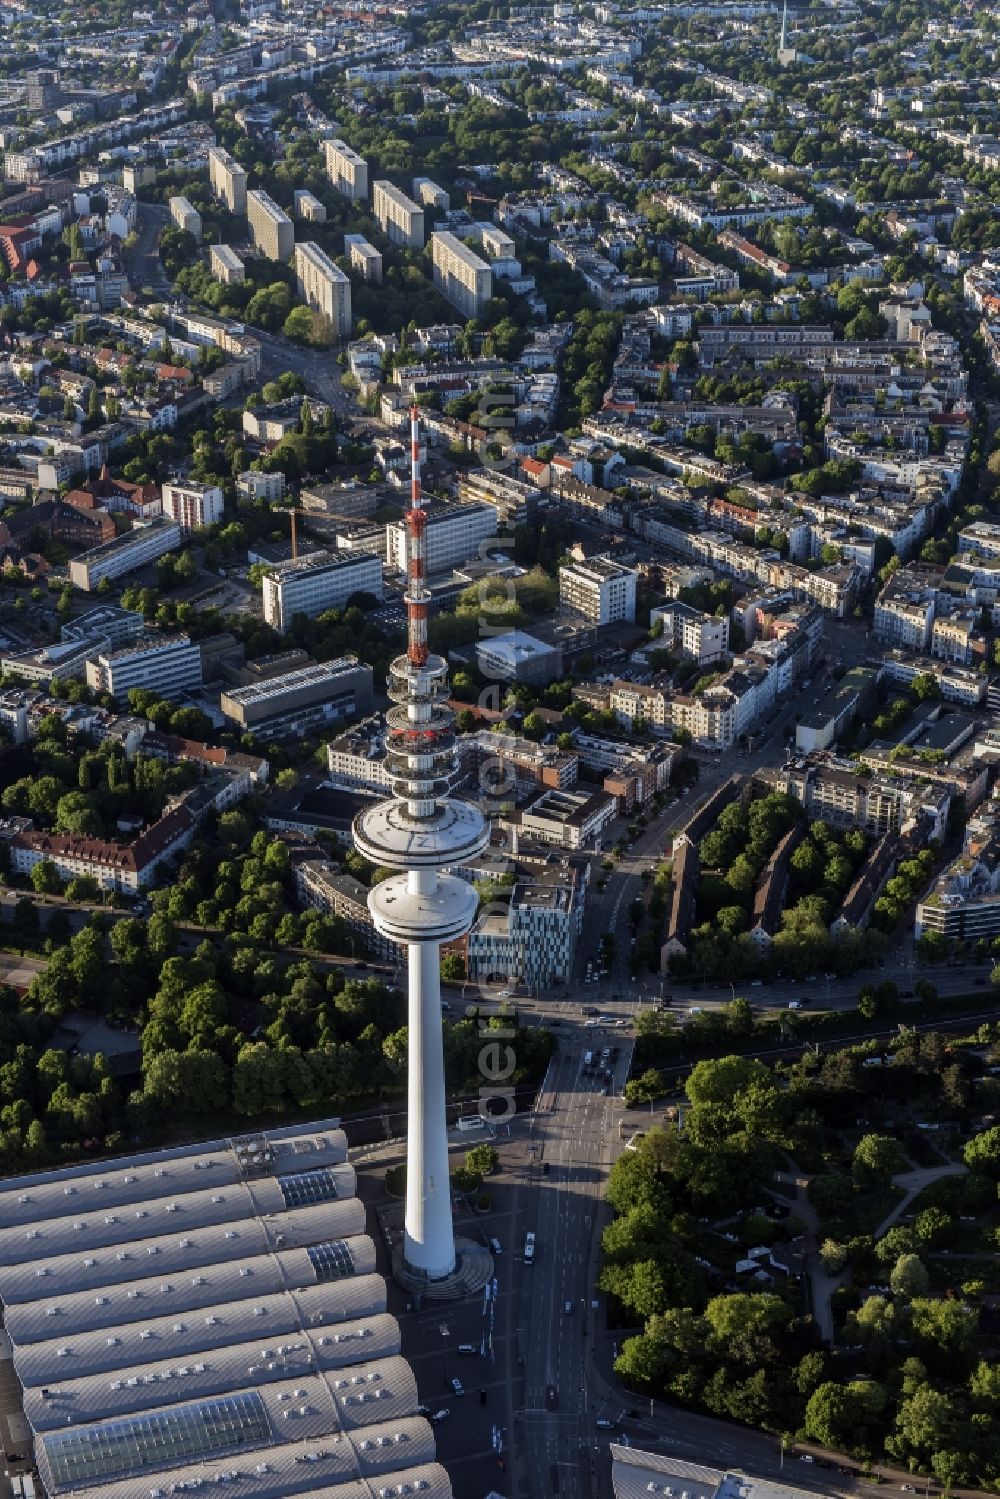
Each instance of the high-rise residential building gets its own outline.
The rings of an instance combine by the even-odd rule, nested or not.
[[[185,196],[181,195],[170,196],[169,203],[169,211],[172,220],[177,227],[192,234],[197,243],[201,244],[202,232],[202,220],[200,214]]]
[[[583,561],[561,566],[559,570],[560,596],[561,602],[599,625],[623,622],[634,622],[636,601],[636,573],[605,556],[599,556]]]
[[[38,69],[25,74],[26,92],[26,102],[28,110],[35,113],[54,109],[59,102],[61,95],[59,75],[57,71],[49,69]]]
[[[267,258],[278,261],[286,261],[291,258],[294,246],[294,227],[291,220],[269,194],[259,188],[247,192],[247,216],[254,244]]]
[[[226,690],[220,697],[221,712],[242,731],[255,734],[262,740],[300,738],[336,723],[370,713],[372,705],[372,667],[351,657],[346,657],[323,663],[312,663],[299,669],[255,683]]]
[[[294,191],[294,210],[295,216],[308,222],[322,223],[327,221],[327,208],[312,192],[304,189]]]
[[[413,197],[423,206],[438,208],[447,212],[450,207],[450,201],[448,193],[431,179],[423,176],[413,177],[412,186]]]
[[[114,579],[139,569],[177,547],[181,540],[181,529],[177,523],[164,517],[160,518],[106,542],[72,559],[69,564],[69,578],[73,585],[87,591],[95,590],[104,577]]]
[[[87,684],[95,691],[107,693],[123,701],[131,688],[150,688],[168,701],[200,688],[203,680],[201,648],[187,634],[171,635],[146,634],[133,642],[114,649],[100,649],[86,663]]]
[[[438,504],[426,513],[425,530],[426,564],[428,576],[443,572],[478,556],[481,544],[497,537],[497,510],[493,505],[485,504]],[[387,565],[391,571],[407,574],[410,560],[410,541],[405,519],[387,523]]]
[[[231,213],[243,215],[247,210],[247,175],[245,169],[222,146],[211,146],[208,150],[209,173],[211,189],[215,197],[224,203]]]
[[[161,494],[162,514],[180,524],[182,531],[188,531],[220,523],[224,514],[224,498],[222,490],[218,486],[172,480],[162,484]]]
[[[323,144],[327,176],[335,189],[352,200],[362,200],[368,197],[368,169],[366,161],[342,139],[326,139]]]
[[[297,244],[294,250],[294,266],[298,293],[307,304],[329,320],[337,337],[349,337],[352,320],[350,279],[330,258],[318,244],[310,241]]]
[[[352,268],[358,270],[366,282],[381,283],[383,271],[383,262],[381,253],[361,234],[344,234],[344,250],[348,253]]]
[[[447,231],[435,231],[431,237],[434,284],[440,293],[467,319],[476,319],[492,296],[492,272],[489,265],[453,234]]]
[[[228,244],[217,244],[210,247],[209,260],[211,275],[222,284],[239,284],[245,282],[245,267],[241,258]]]
[[[368,593],[382,599],[382,559],[368,554],[337,554],[320,551],[306,558],[279,564],[265,572],[263,580],[263,601],[265,622],[280,631],[286,630],[296,614],[314,618],[328,610],[344,608],[351,596],[357,593]]]
[[[386,236],[395,244],[414,249],[422,249],[424,244],[424,210],[386,179],[374,182],[372,198],[374,214]]]

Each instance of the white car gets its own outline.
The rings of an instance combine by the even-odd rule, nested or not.
[[[461,1380],[457,1378],[452,1378],[450,1382],[454,1393],[457,1396],[464,1396],[464,1387]]]
[[[798,1000],[791,1000],[787,1006],[788,1010],[800,1010],[803,1008],[802,1001]]]
[[[432,1414],[429,1418],[432,1424],[437,1424],[447,1419],[450,1415],[450,1409],[446,1408],[442,1408]]]
[[[512,997],[513,991],[509,989],[504,989],[499,991],[496,997],[502,999]]]

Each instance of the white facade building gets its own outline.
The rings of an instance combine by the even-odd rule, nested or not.
[[[187,532],[220,523],[224,514],[224,498],[222,490],[217,486],[171,480],[163,484],[161,490],[162,513],[165,517],[178,523],[183,531]]]
[[[97,692],[106,692],[123,701],[132,687],[153,689],[163,698],[174,699],[201,687],[203,679],[201,648],[186,634],[167,636],[148,634],[134,642],[111,651],[101,651],[86,663],[87,685]]]
[[[634,623],[636,602],[636,573],[606,557],[599,556],[559,567],[560,601],[599,625],[627,622]]]
[[[425,535],[427,575],[443,572],[478,555],[481,545],[497,536],[497,511],[495,506],[486,503],[450,505],[428,510]],[[403,519],[386,524],[387,564],[390,571],[406,573],[409,561],[409,536]]]
[[[323,552],[300,560],[283,563],[269,570],[262,581],[265,622],[280,631],[285,630],[297,613],[314,618],[330,609],[343,609],[353,594],[363,592],[382,598],[382,559],[366,554],[342,555]]]

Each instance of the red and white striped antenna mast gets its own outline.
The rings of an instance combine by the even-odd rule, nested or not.
[[[409,541],[408,586],[406,597],[408,628],[408,660],[416,667],[426,666],[428,658],[427,612],[429,596],[426,585],[426,513],[422,506],[419,408],[415,403],[410,410],[411,446],[411,487],[410,506],[406,518]]]

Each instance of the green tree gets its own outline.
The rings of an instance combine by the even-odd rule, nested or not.
[[[900,1170],[903,1163],[902,1153],[897,1141],[891,1137],[874,1134],[865,1134],[859,1141],[854,1152],[852,1166],[856,1182],[867,1190],[888,1186],[894,1173]]]
[[[929,1276],[925,1266],[916,1254],[902,1254],[897,1260],[890,1274],[890,1287],[894,1295],[910,1300],[925,1294],[929,1286]]]

